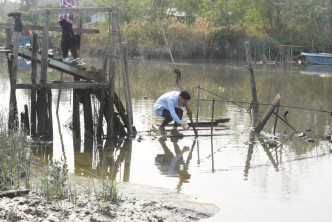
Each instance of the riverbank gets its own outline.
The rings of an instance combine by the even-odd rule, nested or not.
[[[177,193],[170,190],[128,183],[118,183],[119,200],[115,202],[111,201],[104,202],[98,200],[96,195],[88,195],[80,192],[73,201],[66,198],[58,200],[48,200],[35,192],[31,192],[27,195],[13,198],[4,198],[0,199],[0,220],[5,221],[97,221],[101,222],[106,221],[198,221],[202,219],[211,217],[217,213],[220,209],[212,204],[195,202],[195,197]]]

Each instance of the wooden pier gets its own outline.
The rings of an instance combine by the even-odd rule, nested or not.
[[[20,13],[11,13],[7,15],[15,18],[15,24],[0,24],[0,29],[5,29],[6,33],[6,46],[2,51],[7,57],[11,88],[10,98],[9,123],[9,129],[16,129],[18,126],[18,117],[16,95],[16,90],[21,89],[27,89],[31,90],[31,105],[30,116],[26,105],[21,122],[28,131],[31,136],[46,140],[53,140],[52,105],[52,89],[59,89],[59,97],[61,89],[73,89],[73,113],[72,124],[75,138],[80,138],[80,122],[79,103],[83,103],[85,129],[85,133],[91,135],[95,135],[99,138],[115,139],[121,136],[131,136],[135,134],[136,130],[133,124],[131,101],[130,83],[128,71],[128,57],[126,48],[126,44],[121,42],[120,30],[118,15],[121,8],[115,6],[111,8],[80,8],[79,13],[90,12],[102,12],[111,14],[112,25],[111,30],[110,54],[104,61],[103,69],[99,68],[91,67],[91,70],[62,62],[62,58],[58,59],[54,58],[48,54],[48,47],[49,31],[61,31],[61,27],[49,27],[50,15],[65,12],[75,13],[74,9],[43,9],[33,10],[34,13],[44,15],[44,26],[30,25],[25,25],[21,23]],[[38,53],[37,34],[33,34],[31,48],[20,47],[19,42],[20,34],[23,28],[27,28],[30,30],[43,30],[41,53]],[[31,84],[17,84],[18,56],[31,61]],[[124,84],[126,100],[126,109],[114,89],[116,72],[117,59],[120,59]],[[48,67],[54,69],[72,76],[74,81],[62,81],[62,78],[57,81],[48,81],[47,74]],[[91,98],[91,94],[94,94],[99,101],[98,121],[93,124]],[[83,29],[81,25],[73,31],[80,34],[98,34],[100,30],[94,29]],[[103,132],[103,124],[105,121],[107,125],[107,131]],[[40,73],[37,73],[37,64],[41,65]],[[38,74],[40,80],[38,84],[36,81]],[[109,72],[106,71],[107,67],[109,67]]]

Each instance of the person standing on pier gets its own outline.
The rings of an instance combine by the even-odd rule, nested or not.
[[[78,42],[78,40],[73,30],[73,14],[71,13],[61,13],[60,12],[58,21],[62,29],[61,47],[63,55],[63,62],[68,63],[70,63],[82,66],[86,64],[78,58],[77,48]],[[74,8],[75,12],[79,10],[79,7],[74,5],[74,0],[60,0],[59,4],[60,8]],[[68,54],[69,50],[70,49],[72,55],[74,59],[74,60],[70,61]]]
[[[183,110],[178,107],[182,107],[186,105],[190,99],[191,98],[190,94],[186,91],[179,92],[175,91],[171,91],[160,96],[155,103],[154,106],[155,113],[165,118],[161,125],[160,127],[159,125],[159,132],[162,134],[166,134],[165,126],[169,123],[174,119],[174,123],[173,128],[171,131],[172,136],[173,135],[181,135],[178,131],[177,129],[178,125],[182,125],[181,126],[184,130],[188,130],[189,128],[188,124],[183,123],[181,120],[183,115]]]

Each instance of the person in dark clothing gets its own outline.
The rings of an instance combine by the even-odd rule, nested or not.
[[[70,13],[60,13],[59,16],[59,23],[62,29],[61,50],[62,48],[63,58],[63,62],[76,64],[77,65],[85,65],[85,63],[78,58],[77,47],[78,43],[79,43],[77,38],[73,30],[73,15]],[[72,0],[60,0],[60,8],[74,8],[76,12],[77,11],[79,10],[78,6],[74,6],[74,1]],[[70,61],[69,56],[69,49],[74,59],[74,60]]]

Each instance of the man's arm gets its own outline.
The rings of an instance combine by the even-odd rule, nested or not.
[[[173,100],[169,99],[168,100],[168,108],[172,117],[174,120],[175,121],[182,126],[182,122],[181,121],[177,115],[175,111],[175,104]]]

